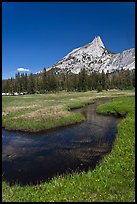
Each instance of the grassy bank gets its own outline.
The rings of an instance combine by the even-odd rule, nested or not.
[[[79,114],[74,113],[67,111],[73,108],[77,108],[93,102],[95,99],[103,97],[116,97],[122,95],[134,95],[134,91],[120,91],[113,90],[109,91],[105,91],[98,93],[95,91],[83,92],[74,92],[70,93],[62,92],[55,94],[47,94],[16,96],[2,96],[2,126],[7,129],[12,130],[19,130],[32,132],[36,132],[53,128],[61,126],[65,126],[70,124],[74,124],[75,122],[79,122],[84,120],[84,116]]]
[[[94,171],[90,171],[81,173],[82,174],[76,173],[70,175],[62,176],[54,178],[49,182],[41,183],[40,185],[32,186],[26,186],[22,187],[17,185],[10,187],[7,183],[3,182],[2,187],[2,194],[3,202],[37,202],[68,201],[72,202],[79,201],[87,201],[91,202],[108,201],[112,202],[123,201],[123,202],[132,201],[135,199],[135,177],[134,173],[135,163],[135,127],[134,112],[135,108],[134,97],[123,96],[114,98],[112,102],[107,104],[101,105],[98,109],[99,112],[109,112],[115,113],[119,112],[120,114],[127,113],[126,118],[123,119],[118,126],[118,133],[111,153],[104,158]]]

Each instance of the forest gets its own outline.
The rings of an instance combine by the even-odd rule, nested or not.
[[[84,68],[78,73],[80,74],[68,73],[58,73],[54,71],[47,71],[45,67],[42,72],[37,74],[29,73],[31,74],[23,73],[16,73],[15,76],[5,80],[2,80],[2,93],[9,93],[14,96],[14,93],[32,94],[37,93],[37,94],[42,93],[54,92],[63,91],[81,91],[96,90],[99,92],[103,90],[118,89],[122,90],[125,89],[133,89],[135,86],[135,70],[127,70],[121,69],[120,71],[116,70],[110,73],[108,72],[106,73],[105,74],[103,70],[101,73],[95,71],[90,73],[85,69]]]

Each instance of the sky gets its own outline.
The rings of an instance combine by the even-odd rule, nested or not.
[[[2,79],[6,79],[14,76],[18,71],[21,73],[35,73],[53,65],[74,49],[85,45],[91,42],[96,36],[100,36],[106,48],[116,53],[122,52],[124,50],[135,47],[135,2],[3,2],[2,5]]]

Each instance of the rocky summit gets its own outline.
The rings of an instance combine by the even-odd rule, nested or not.
[[[63,59],[59,61],[55,64],[47,69],[48,70],[53,70],[59,73],[66,73],[71,72],[77,74],[81,71],[82,68],[84,68],[88,71],[91,72],[93,71],[102,72],[102,69],[106,74],[107,70],[110,73],[116,70],[127,69],[132,70],[130,69],[135,69],[135,48],[133,48],[129,49],[117,54],[112,52],[105,48],[104,44],[101,39],[99,35],[98,37],[95,37],[93,41],[84,46],[75,49],[71,52],[66,55]]]

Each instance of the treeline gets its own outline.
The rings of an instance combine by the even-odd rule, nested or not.
[[[135,70],[125,70],[123,69],[119,71],[115,71],[112,73],[108,73],[110,72],[104,73],[102,70],[102,73],[96,72],[89,73],[84,69],[83,68],[79,74],[68,73],[66,74],[63,73],[57,74],[54,72],[50,71],[46,71],[45,67],[43,71],[44,72],[37,74],[32,74],[28,75],[23,73],[22,74],[18,73],[14,76],[16,77],[10,77],[12,78],[6,80],[2,80],[2,92],[5,93],[9,93],[14,94],[15,92],[20,93],[26,93],[31,94],[36,93],[40,93],[55,92],[64,90],[69,91],[79,91],[98,90],[98,91],[110,89],[131,89],[135,87]]]

